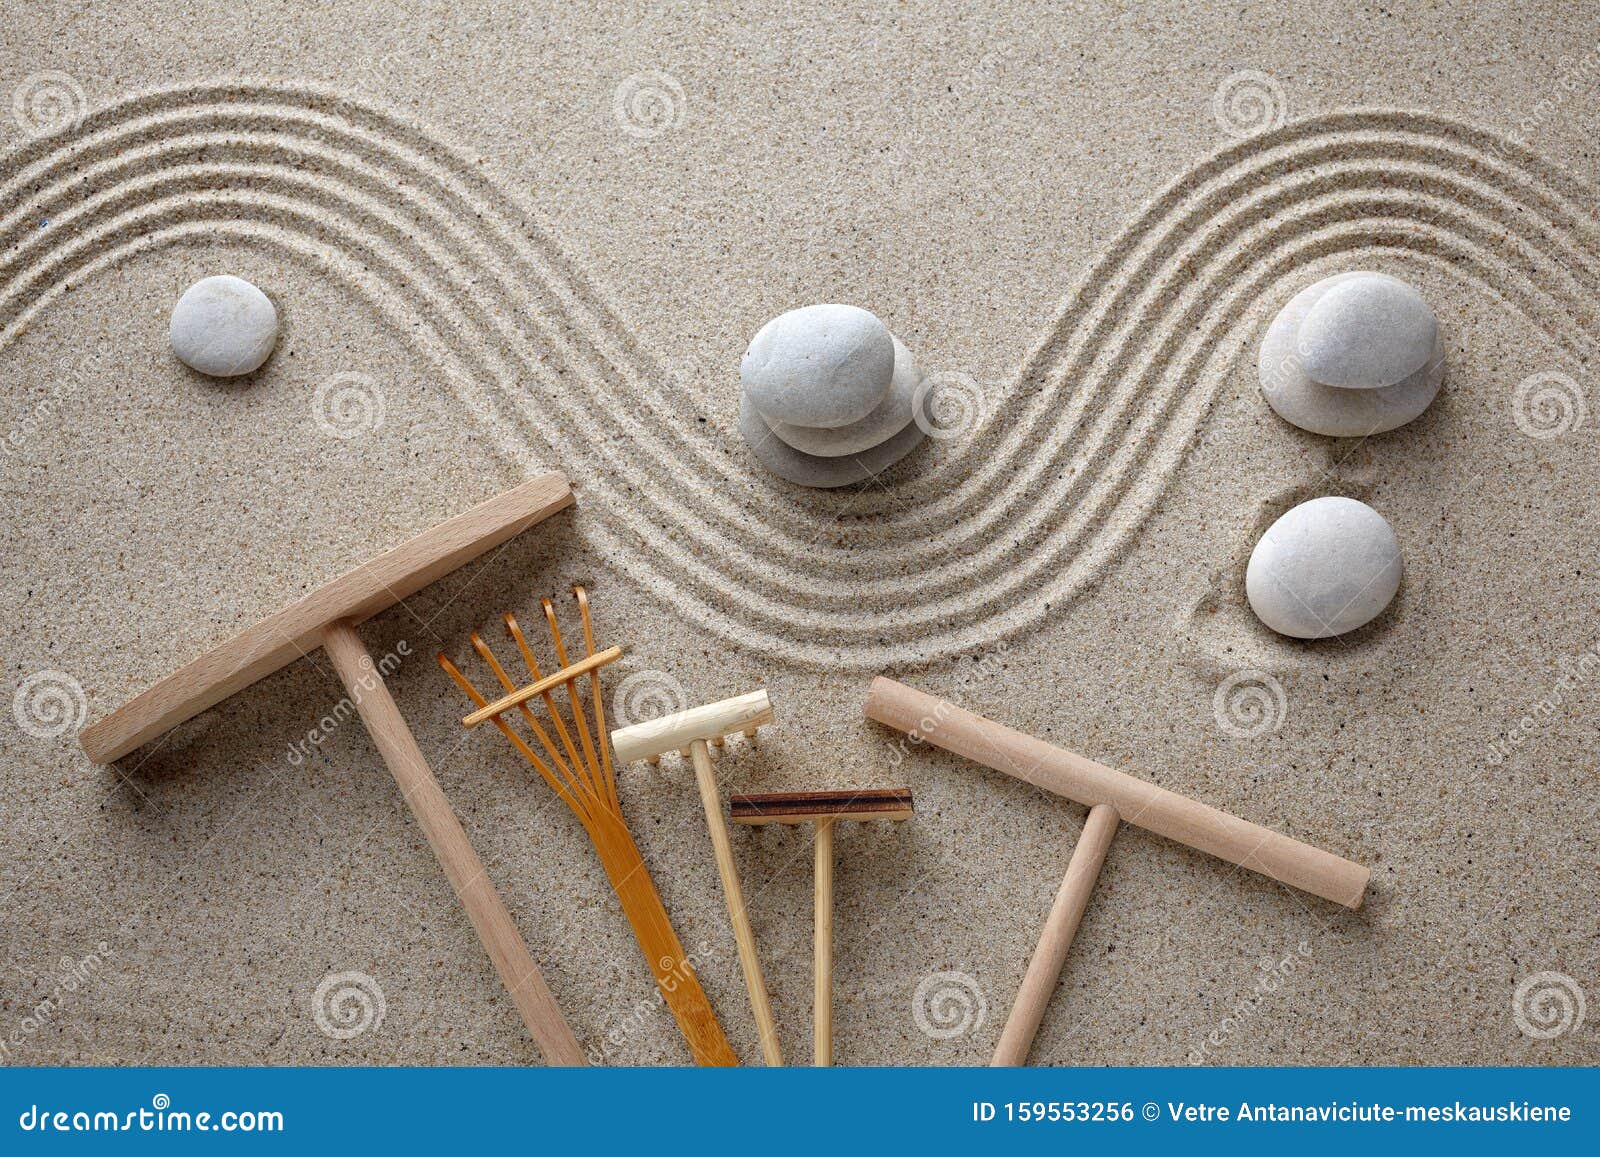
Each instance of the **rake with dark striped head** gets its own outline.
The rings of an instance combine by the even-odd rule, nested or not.
[[[442,652],[439,663],[478,708],[462,720],[469,729],[491,721],[573,813],[589,835],[658,984],[663,1001],[675,1017],[697,1063],[707,1065],[739,1064],[672,926],[623,815],[606,730],[599,669],[621,657],[620,646],[597,651],[587,595],[581,585],[572,588],[581,618],[585,657],[570,662],[551,598],[541,600],[559,669],[544,675],[515,617],[507,613],[503,619],[532,680],[519,686],[476,632],[470,641],[506,693],[491,703]],[[542,753],[513,728],[508,716],[519,715]],[[540,699],[549,719],[549,730],[530,705]],[[571,723],[563,715],[563,698]]]

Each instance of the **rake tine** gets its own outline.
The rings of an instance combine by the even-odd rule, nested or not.
[[[603,698],[598,672],[590,673],[591,696],[599,737],[599,744],[606,784],[614,803],[620,810],[620,802],[605,722]],[[592,656],[597,653],[587,592],[582,585],[574,585],[572,589],[580,611],[587,656]]]
[[[583,764],[561,714],[557,709],[553,694],[547,690],[541,697],[563,743],[573,766],[578,767]],[[530,674],[537,681],[544,676],[514,616],[508,613],[503,616],[508,632],[517,645]]]
[[[587,830],[592,831],[589,817],[569,791],[544,762],[503,719],[498,717],[493,721],[499,729],[539,772],[549,785],[568,805]],[[478,707],[487,706],[487,701],[447,656],[441,651],[436,657],[443,669]]]

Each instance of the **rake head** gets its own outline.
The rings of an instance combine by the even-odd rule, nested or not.
[[[607,736],[599,670],[622,655],[620,646],[597,651],[587,593],[581,585],[572,589],[580,613],[585,653],[576,663],[570,660],[550,597],[540,600],[559,669],[544,675],[516,618],[507,612],[503,620],[532,681],[520,685],[494,655],[486,642],[476,631],[469,637],[473,646],[506,693],[490,702],[443,652],[438,655],[440,665],[478,708],[462,719],[468,729],[491,721],[590,830],[601,814],[620,819],[620,804]],[[510,717],[519,715],[541,750],[537,750],[511,724]],[[548,730],[529,704],[537,698],[543,701],[551,726]],[[587,707],[581,686],[588,682]],[[572,725],[563,714],[562,699]]]

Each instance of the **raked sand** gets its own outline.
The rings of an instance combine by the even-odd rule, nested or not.
[[[352,722],[296,749],[341,694],[324,658],[297,663],[110,769],[90,765],[72,736],[162,674],[364,558],[545,468],[569,473],[578,505],[361,629],[375,657],[401,653],[393,691],[583,1044],[617,1064],[687,1061],[584,833],[497,735],[460,729],[463,702],[431,658],[577,580],[590,585],[602,639],[630,646],[606,680],[626,711],[769,688],[778,723],[719,759],[724,791],[910,785],[916,818],[840,832],[835,1049],[840,1063],[982,1063],[992,1049],[1085,811],[948,755],[910,748],[860,716],[867,681],[881,672],[1372,867],[1369,903],[1352,913],[1131,828],[1118,836],[1033,1054],[1051,1064],[1596,1063],[1596,999],[1597,540],[1596,211],[1600,15],[1268,5],[899,7],[878,14],[614,7],[586,14],[334,4],[17,10],[0,27],[0,132],[1,651],[18,710],[0,713],[0,1052],[8,1063],[531,1063],[538,1058],[367,735]],[[765,319],[813,300],[873,309],[941,382],[948,430],[863,487],[801,492],[763,473],[736,432],[739,355]],[[1323,439],[1288,427],[1259,394],[1254,353],[1265,324],[1298,289],[1350,267],[1389,271],[1419,286],[1445,330],[1449,368],[1439,400],[1412,425],[1368,441]],[[1301,644],[1268,633],[1244,605],[1243,567],[1256,537],[1290,505],[1326,493],[1365,500],[1396,528],[1406,572],[1394,606],[1354,636]],[[623,800],[657,883],[737,1051],[760,1056],[690,773],[672,759],[623,772]],[[804,830],[733,833],[783,1040],[793,1061],[809,1058],[811,878]],[[284,325],[275,355],[250,377],[218,383],[183,368],[166,346],[171,303],[211,273],[238,274],[270,293]],[[329,1030],[327,993],[356,984],[355,1036]]]

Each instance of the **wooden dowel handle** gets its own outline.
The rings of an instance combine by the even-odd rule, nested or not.
[[[340,621],[323,628],[322,643],[367,728],[468,915],[525,1024],[548,1063],[577,1067],[587,1063],[583,1050],[563,1016],[482,863],[474,851],[399,710],[351,623]]]
[[[593,818],[596,849],[655,979],[665,1005],[673,1014],[697,1064],[729,1067],[739,1064],[695,971],[695,964],[684,951],[632,835],[620,817],[600,810]]]
[[[814,1066],[832,1066],[833,1019],[832,1014],[832,963],[833,949],[832,924],[834,856],[834,820],[823,820],[816,823],[814,870]]]
[[[879,676],[870,686],[865,709],[869,718],[1085,805],[1111,804],[1125,821],[1350,908],[1359,908],[1370,876],[1368,868],[1057,747],[973,713],[951,702]]]
[[[1028,967],[991,1062],[995,1066],[1012,1066],[1024,1064],[1051,997],[1119,823],[1119,815],[1112,805],[1103,804],[1092,807]]]
[[[769,999],[732,852],[713,766],[705,739],[694,739],[690,745],[690,752],[713,846],[743,973],[758,1031],[764,1059],[768,1066],[782,1066],[783,1061]]]

